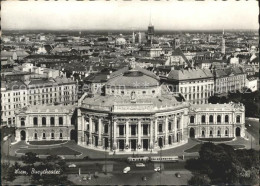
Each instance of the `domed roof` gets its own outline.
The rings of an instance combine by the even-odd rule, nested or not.
[[[123,73],[110,79],[106,84],[106,85],[113,86],[122,86],[136,88],[146,87],[159,86],[159,80],[144,73],[140,71],[135,69],[131,69],[131,70],[126,71]]]
[[[123,38],[117,38],[116,41],[118,43],[125,43],[127,41]]]

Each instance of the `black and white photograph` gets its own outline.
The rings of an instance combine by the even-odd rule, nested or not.
[[[207,0],[203,1],[187,0],[151,0],[143,1],[105,0],[87,1],[66,0],[34,1],[3,0],[1,5],[1,185],[259,185],[259,105],[259,10],[258,1],[238,1],[234,0],[222,1]]]

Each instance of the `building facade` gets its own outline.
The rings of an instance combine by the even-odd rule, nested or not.
[[[121,69],[112,73],[105,84],[104,93],[100,94],[90,94],[86,91],[78,102],[78,106],[38,106],[34,105],[20,110],[16,115],[16,140],[38,141],[41,140],[67,140],[71,139],[77,141],[78,145],[100,151],[108,151],[112,153],[124,154],[157,152],[161,149],[167,149],[176,147],[184,144],[188,142],[188,138],[233,138],[239,136],[244,137],[245,123],[244,106],[240,104],[204,104],[193,105],[185,100],[183,97],[170,91],[165,85],[160,83],[160,79],[156,75],[149,71],[136,66],[133,63],[132,66]]]
[[[149,71],[143,70],[138,71],[138,67],[129,70],[125,70],[113,75],[106,84],[105,89],[105,96],[97,95],[90,97],[81,98],[79,102],[77,126],[78,124],[78,144],[87,147],[103,150],[107,148],[115,152],[150,151],[173,147],[187,142],[187,129],[188,103],[181,102],[179,97],[174,95],[169,92],[165,94],[162,90],[162,88],[157,77]]]
[[[33,79],[26,81],[2,81],[1,83],[2,109],[2,113],[1,124],[6,124],[10,126],[15,126],[15,110],[28,106],[33,105],[56,105],[60,104],[65,105],[72,104],[76,104],[78,99],[78,89],[76,81],[66,78],[62,78],[58,77],[54,79],[53,78],[45,79],[47,78],[41,79]]]
[[[212,71],[214,75],[214,86],[215,94],[219,95],[222,94],[228,94],[228,92],[233,92],[233,93],[237,91],[243,91],[243,87],[244,89],[246,86],[246,74],[241,67],[228,67],[230,68],[221,69],[217,69]]]
[[[193,104],[203,104],[208,103],[208,98],[214,94],[214,78],[212,73],[207,69],[190,69],[184,70],[171,70],[171,72],[165,77],[161,77],[162,81],[163,82],[168,86],[169,90],[173,92],[182,94],[182,95],[185,99],[187,101]]]
[[[227,104],[205,104],[193,105],[190,107],[189,114],[188,131],[189,129],[189,137],[202,138],[233,138],[239,136],[244,137],[245,133],[245,107],[241,104],[229,103]]]
[[[75,127],[73,118],[73,114],[76,106],[69,106],[33,106],[21,109],[17,111],[16,116],[16,130],[15,137],[16,141],[24,140],[27,141],[32,141],[55,140],[69,140],[72,138]]]
[[[15,124],[16,123],[15,112],[17,109],[24,107],[28,105],[28,94],[27,87],[23,82],[19,81],[15,81],[9,82],[1,81],[1,104],[2,108],[1,113],[1,125],[8,125],[10,126]]]

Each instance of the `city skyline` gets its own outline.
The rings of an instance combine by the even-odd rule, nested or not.
[[[257,15],[258,15],[257,1],[253,2],[236,2],[238,1],[218,2],[211,1],[203,2],[166,2],[139,2],[141,1],[127,2],[118,1],[110,2],[67,2],[63,1],[55,2],[24,2],[4,1],[2,4],[2,22],[1,26],[3,30],[118,30],[145,30],[150,21],[151,14],[153,24],[157,30],[206,30],[235,29],[258,29],[258,23]]]

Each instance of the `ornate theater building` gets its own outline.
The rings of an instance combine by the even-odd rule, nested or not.
[[[133,153],[133,151],[142,152],[155,152],[161,149],[166,149],[175,147],[188,142],[188,138],[233,138],[237,136],[245,137],[245,110],[243,105],[231,103],[227,104],[199,104],[193,105],[185,101],[183,97],[169,91],[166,85],[160,83],[159,78],[151,72],[133,65],[119,70],[109,75],[108,80],[104,86],[101,93],[94,95],[86,92],[78,102],[78,106],[72,105],[63,106],[59,105],[39,106],[33,106],[21,109],[16,114],[16,140],[36,141],[51,140],[75,140],[81,146],[98,150],[107,150],[113,153]]]
[[[76,129],[78,132],[78,144],[82,146],[99,150],[109,150],[112,152],[117,152],[128,153],[133,151],[144,152],[158,151],[161,147],[163,149],[172,148],[187,143],[189,137],[201,138],[232,137],[244,135],[244,126],[245,122],[244,111],[244,106],[239,104],[221,104],[212,105],[208,104],[198,105],[192,105],[179,96],[170,92],[165,85],[159,83],[158,77],[152,73],[139,67],[132,66],[124,68],[111,74],[101,94],[99,95],[93,95],[85,93],[79,101],[79,105],[77,109],[77,120]]]

